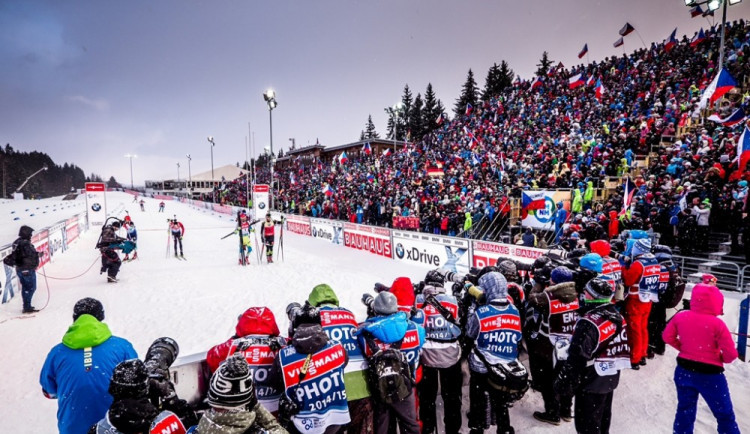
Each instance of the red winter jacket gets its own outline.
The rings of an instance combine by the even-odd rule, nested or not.
[[[280,333],[273,312],[269,309],[265,307],[251,307],[244,312],[240,317],[237,324],[235,336],[234,336],[223,343],[215,346],[208,351],[207,356],[207,363],[211,372],[216,371],[221,363],[225,361],[234,339],[250,335],[280,336]]]

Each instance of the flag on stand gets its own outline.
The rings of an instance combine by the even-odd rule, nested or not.
[[[338,158],[340,164],[345,164],[348,162],[348,158],[346,153],[344,150],[341,155]]]
[[[714,122],[721,124],[726,127],[730,127],[739,124],[745,120],[746,116],[742,108],[738,108],[730,115],[723,119],[722,119],[716,114],[711,115],[707,119]]]
[[[630,207],[635,191],[637,191],[637,187],[633,181],[628,177],[625,181],[623,185],[623,206],[621,210],[620,215],[624,215]]]
[[[705,89],[700,101],[699,108],[705,108],[712,104],[738,85],[730,74],[723,67],[717,74],[710,84]]]
[[[469,103],[467,103],[465,113],[466,116],[468,116],[472,113],[473,109],[473,106]]]
[[[363,146],[362,150],[364,154],[369,155],[373,154],[372,153],[372,151],[371,146],[369,142],[366,142]]]
[[[333,195],[334,193],[333,189],[331,188],[329,184],[325,184],[324,188],[322,189],[322,193],[329,197]]]
[[[586,43],[581,51],[579,52],[578,57],[580,59],[585,56],[588,52],[588,47],[587,43]]]
[[[677,29],[676,27],[670,35],[668,40],[665,45],[665,51],[669,52],[672,49],[677,45],[678,41],[677,42],[676,35]]]
[[[635,28],[633,26],[626,22],[625,26],[619,31],[619,34],[624,37],[635,31]]]
[[[586,80],[583,72],[581,73],[576,75],[569,78],[569,85],[570,89],[574,89],[580,86],[584,85]]]
[[[390,148],[389,148],[384,151],[383,150],[382,156],[385,157],[386,157],[392,154],[392,152]]]
[[[695,47],[705,40],[706,38],[703,28],[701,28],[697,34],[691,39],[690,44],[691,47]]]
[[[698,5],[690,9],[690,13],[692,18],[694,18],[703,15],[704,12],[700,6],[701,5]]]
[[[601,103],[603,95],[605,94],[606,90],[602,83],[600,79],[597,82],[595,89],[595,98]]]
[[[535,89],[542,86],[543,84],[541,77],[537,76],[538,77],[535,77],[531,84],[531,89]]]
[[[615,47],[619,47],[623,45],[624,45],[624,40],[622,37],[615,41],[613,45]]]

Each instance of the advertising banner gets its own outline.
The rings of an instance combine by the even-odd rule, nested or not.
[[[393,230],[393,236],[394,254],[393,259],[424,266],[431,269],[442,268],[462,274],[469,273],[469,240],[421,233]]]
[[[104,183],[96,182],[90,182],[85,184],[86,198],[86,205],[89,224],[93,226],[103,227],[107,217],[106,202],[106,187]]]
[[[54,258],[56,254],[62,253],[63,249],[63,233],[65,229],[65,222],[61,222],[53,226],[49,230],[48,241],[49,245],[49,249],[51,258]]]
[[[343,222],[339,221],[324,219],[312,218],[310,219],[311,233],[312,237],[328,241],[334,244],[338,244],[339,245],[343,243]]]
[[[473,253],[473,267],[480,267],[495,265],[498,261],[506,258],[525,263],[531,264],[538,257],[547,252],[543,249],[533,248],[516,245],[479,241],[472,241]]]
[[[32,237],[31,242],[39,253],[39,266],[36,268],[40,268],[50,262],[51,254],[50,256],[49,233],[46,229],[36,233]]]
[[[293,215],[289,215],[286,219],[286,229],[291,232],[302,235],[311,236],[310,217],[304,216]]]
[[[405,217],[400,216],[396,217],[393,217],[392,222],[394,229],[405,229],[418,230],[420,225],[420,219],[417,217]]]
[[[344,223],[344,245],[351,248],[368,251],[371,253],[390,258],[392,257],[392,248],[390,230],[384,228],[362,225],[351,223]]]
[[[527,227],[531,227],[537,229],[554,230],[554,220],[556,212],[556,203],[563,202],[565,209],[569,209],[571,195],[570,191],[542,190],[537,191],[524,191],[522,203],[522,226]]]
[[[266,184],[257,184],[252,187],[253,214],[254,218],[262,218],[270,209],[270,186]]]
[[[65,243],[67,247],[68,246],[79,237],[80,231],[78,217],[74,217],[67,220],[66,221],[65,231],[66,233]]]

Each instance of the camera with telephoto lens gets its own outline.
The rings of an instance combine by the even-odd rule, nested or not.
[[[310,304],[307,300],[303,306],[296,302],[288,304],[286,311],[288,317],[290,321],[290,336],[292,335],[294,330],[301,324],[316,323],[320,324],[320,312],[318,308]]]
[[[176,398],[176,393],[170,379],[169,369],[175,360],[179,353],[179,347],[175,340],[168,337],[162,337],[155,340],[149,348],[144,359],[144,364],[149,377],[149,399],[158,407],[165,401]]]

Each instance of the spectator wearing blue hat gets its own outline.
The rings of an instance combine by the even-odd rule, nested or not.
[[[625,299],[625,314],[628,330],[628,340],[631,352],[631,363],[634,370],[646,364],[648,344],[648,320],[652,301],[658,301],[659,278],[661,269],[659,263],[651,253],[651,244],[649,239],[640,239],[633,245],[631,253],[633,260],[629,267],[625,268],[623,272],[623,281],[627,291],[627,295]]]

